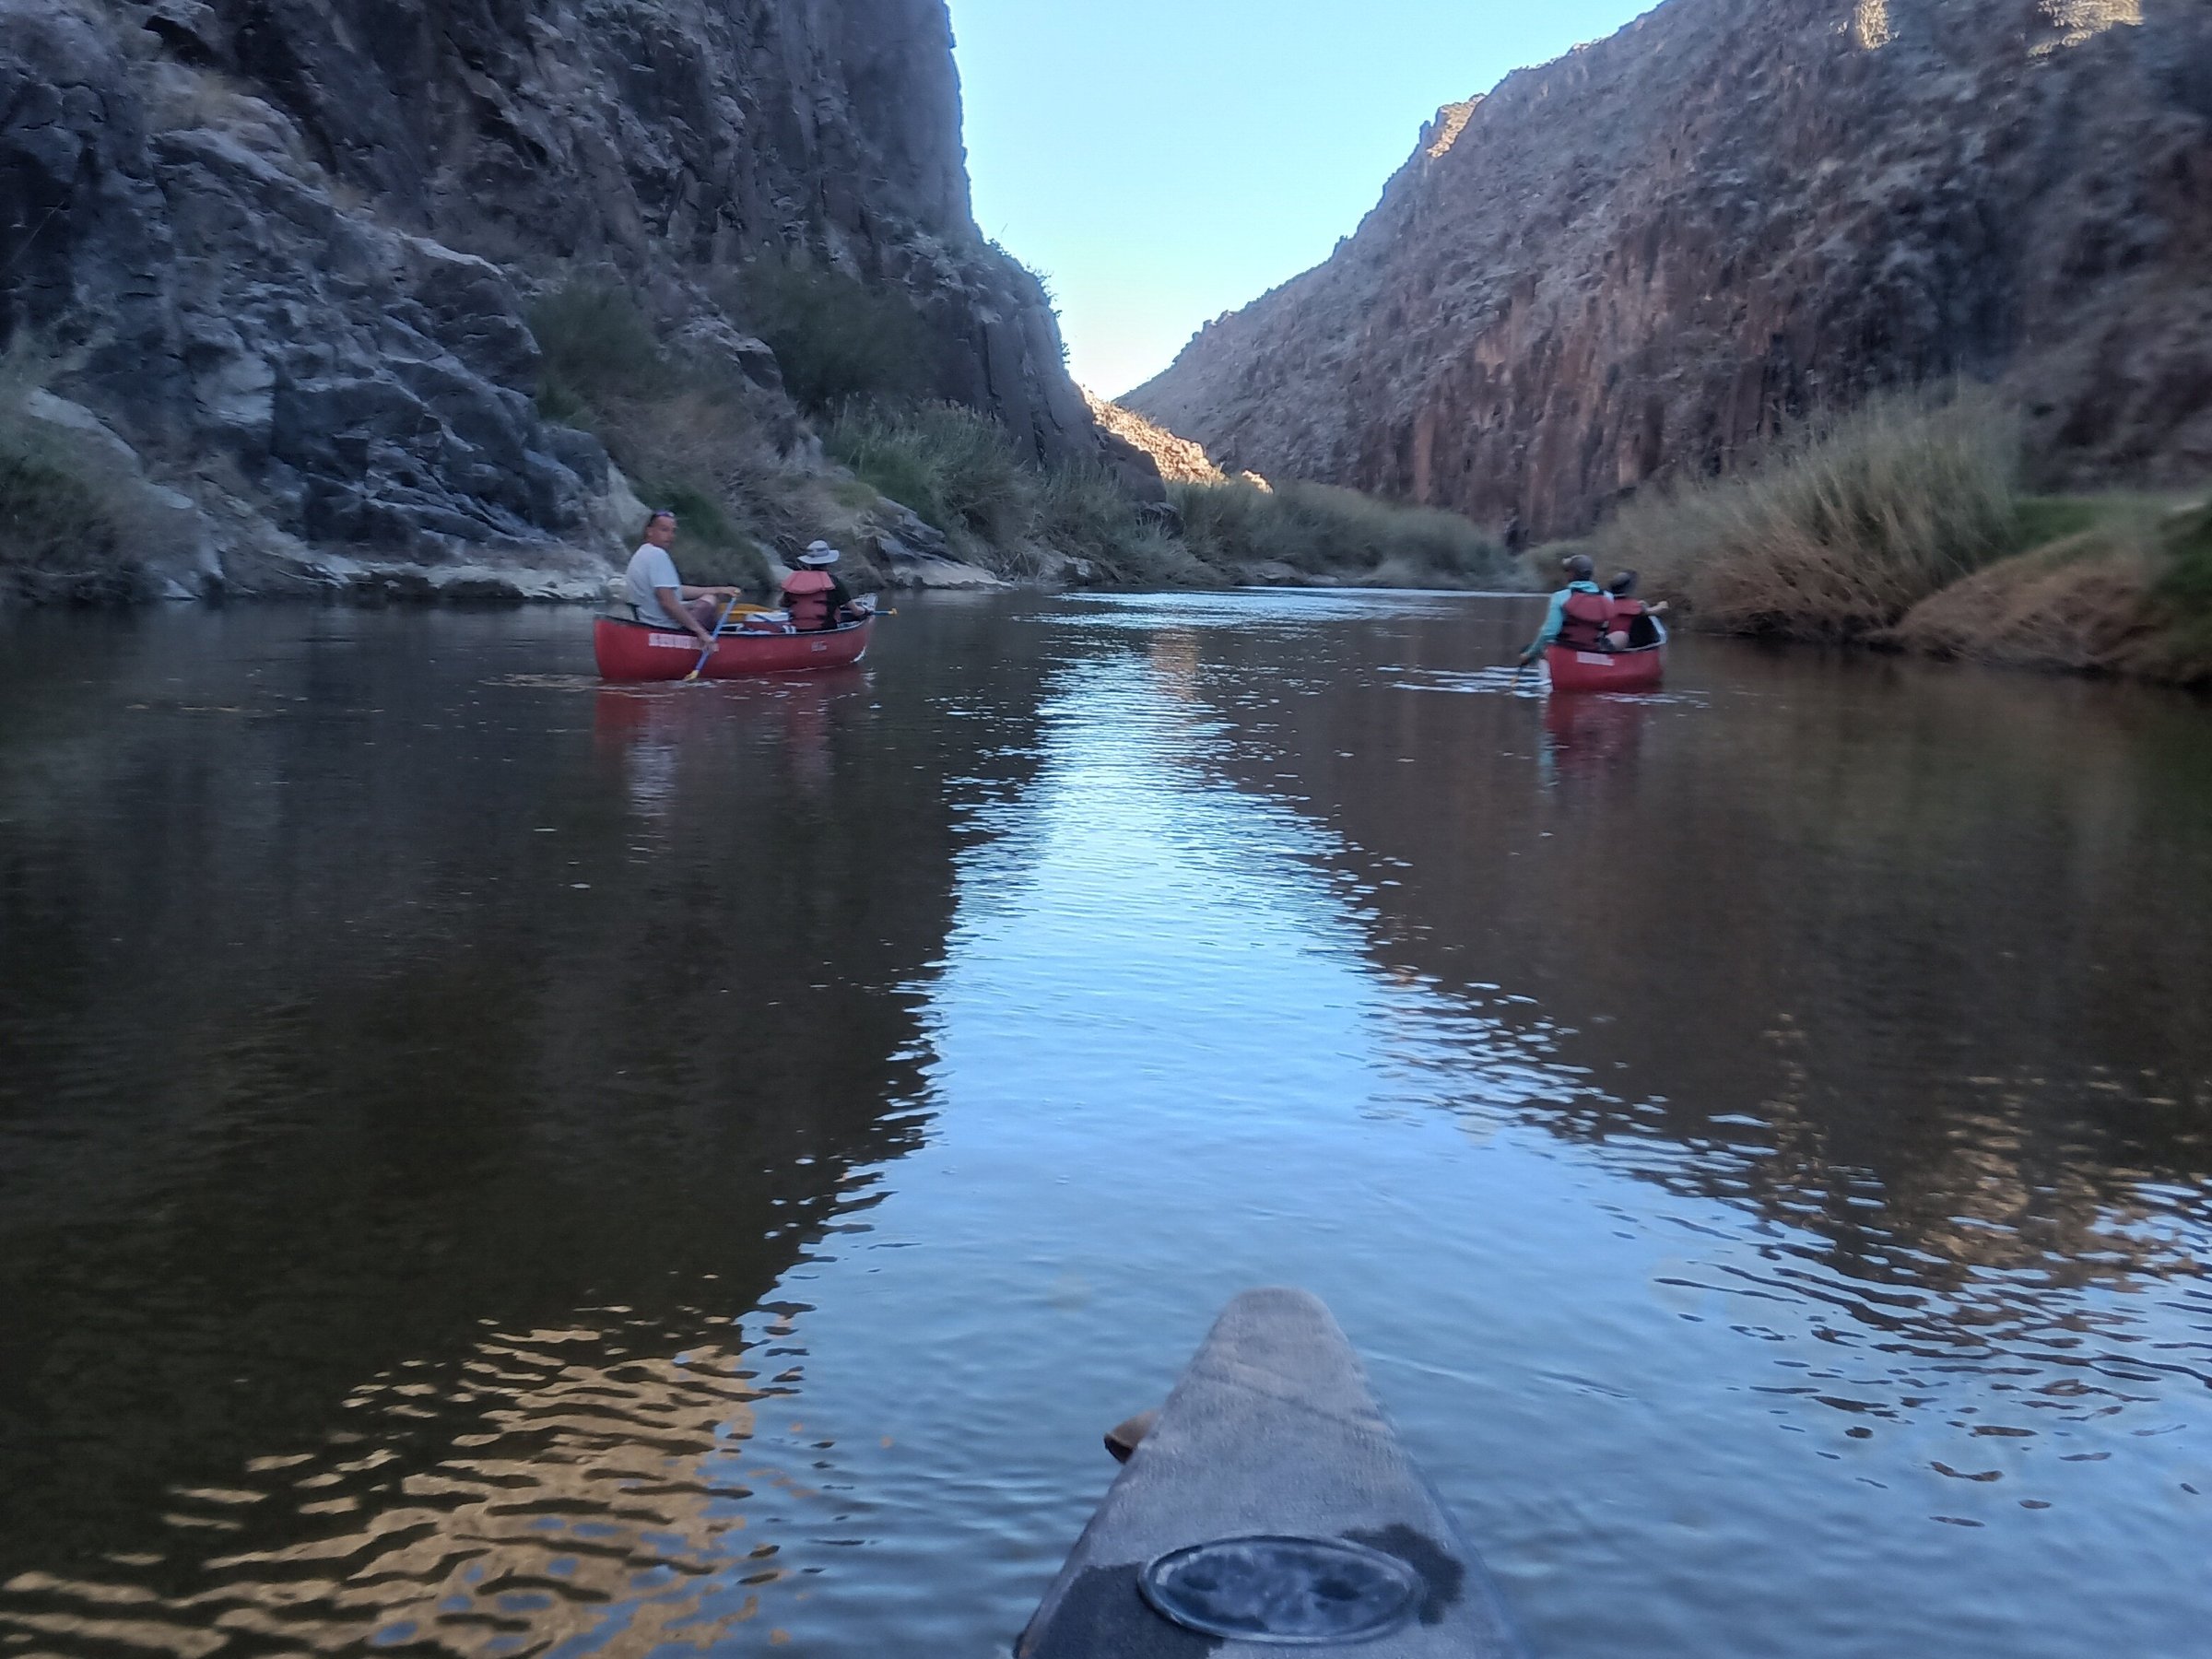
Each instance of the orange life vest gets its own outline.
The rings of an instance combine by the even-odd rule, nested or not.
[[[1572,592],[1569,594],[1564,609],[1564,618],[1557,642],[1568,650],[1596,652],[1605,650],[1614,611],[1614,602],[1603,593]]]
[[[802,631],[827,629],[830,620],[830,595],[834,587],[833,578],[821,570],[805,569],[794,572],[785,580],[782,588],[783,599],[794,627]]]

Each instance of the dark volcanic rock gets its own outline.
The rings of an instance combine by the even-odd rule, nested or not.
[[[94,411],[163,479],[190,490],[230,535],[243,519],[264,528],[251,581],[289,564],[320,581],[328,551],[435,565],[495,554],[557,565],[563,546],[606,547],[619,492],[594,440],[540,421],[533,401],[538,359],[517,274],[578,267],[619,275],[690,350],[723,358],[770,397],[781,395],[774,359],[714,309],[710,279],[750,256],[799,254],[908,291],[936,338],[938,392],[998,414],[1042,458],[1100,453],[1087,408],[1064,370],[1056,324],[1037,279],[979,235],[971,213],[945,0],[114,0],[101,9],[43,0],[0,0],[0,340],[34,338],[57,362],[55,389]]]
[[[1678,471],[1725,469],[1800,411],[1853,402],[1873,389],[1966,375],[2017,392],[2053,482],[2197,482],[2212,470],[2212,12],[2203,0],[1671,0],[1617,35],[1441,112],[1367,219],[1328,262],[1203,330],[1169,371],[1123,401],[1206,447],[1222,465],[1347,484],[1446,506],[1530,537],[1576,533],[1622,494]]]

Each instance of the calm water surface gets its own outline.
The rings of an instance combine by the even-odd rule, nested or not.
[[[1530,626],[1525,602],[1299,594],[905,602],[864,669],[800,683],[620,691],[593,685],[582,618],[265,610],[16,621],[0,646],[0,1656],[300,1653],[980,1655],[1004,1653],[1111,1477],[1100,1432],[1160,1396],[1223,1300],[1255,1282],[1301,1283],[1327,1298],[1545,1658],[2201,1655],[2212,1584],[2212,708],[2112,688],[1693,643],[1664,698],[1547,702],[1491,667]]]

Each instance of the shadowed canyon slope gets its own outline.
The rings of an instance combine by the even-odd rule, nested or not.
[[[2025,405],[2039,464],[2053,484],[2198,482],[2212,470],[2212,13],[2201,0],[1671,0],[1618,34],[1440,113],[1368,218],[1326,263],[1204,329],[1167,371],[1123,400],[1237,467],[1354,486],[1457,509],[1524,538],[1576,533],[1622,494],[1673,474],[1723,470],[1798,412],[1852,403],[1873,389],[1964,375],[2000,382]]]
[[[530,292],[571,269],[619,282],[696,358],[716,353],[776,397],[775,362],[717,302],[712,279],[755,257],[799,257],[904,292],[927,325],[935,393],[996,413],[1042,457],[1097,453],[1099,438],[1063,363],[1056,324],[1037,279],[980,235],[971,213],[951,32],[940,0],[0,0],[0,340],[32,338],[57,366],[30,411],[160,487],[160,569],[251,585],[312,577],[319,551],[353,549],[433,564],[493,555],[557,562],[562,547],[603,546],[628,509],[592,436],[542,421],[533,403],[540,355],[525,311]]]

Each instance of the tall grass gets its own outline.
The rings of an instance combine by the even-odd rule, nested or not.
[[[1327,576],[1383,585],[1466,586],[1512,581],[1512,566],[1502,547],[1456,512],[1386,502],[1346,488],[1294,482],[1270,490],[1241,479],[1217,483],[1180,483],[1169,488],[1193,554],[1209,564],[1228,568],[1283,564],[1310,576]]]
[[[753,413],[742,377],[726,365],[678,363],[663,348],[647,317],[624,289],[586,278],[573,278],[538,298],[528,318],[542,352],[538,402],[542,414],[594,433],[649,504],[675,509],[684,528],[677,559],[688,580],[746,586],[764,594],[771,583],[767,560],[756,539],[739,524],[736,507],[747,480],[761,477],[771,452]]]
[[[831,425],[824,440],[829,453],[885,495],[907,506],[948,536],[1000,545],[1019,539],[1033,515],[1035,488],[1006,430],[984,414],[950,403],[927,403],[900,407],[879,404],[849,406]]]
[[[1694,480],[1630,502],[1591,538],[1600,564],[1637,568],[1653,594],[1681,600],[1700,625],[1725,630],[1817,639],[1848,639],[1888,628],[1931,594],[2022,545],[2018,479],[2022,440],[2017,417],[1989,394],[1967,389],[1941,401],[1900,394],[1878,397],[1842,417],[1806,423],[1747,473],[1728,478]]]

